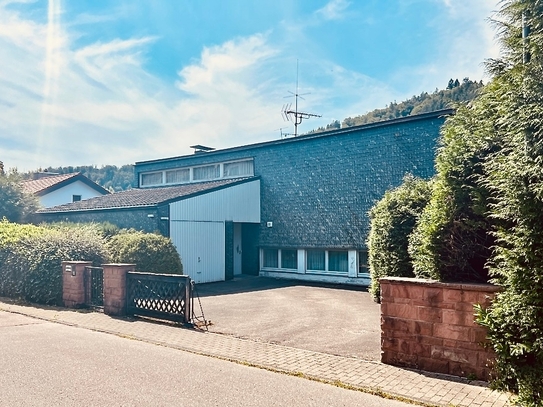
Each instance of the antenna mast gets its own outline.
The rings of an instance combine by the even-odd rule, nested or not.
[[[294,136],[297,137],[298,133],[297,129],[299,124],[301,124],[303,119],[307,119],[311,117],[322,117],[319,115],[303,112],[298,111],[298,99],[304,99],[301,94],[298,93],[298,59],[297,61],[296,87],[296,92],[294,93],[289,91],[295,98],[295,108],[296,109],[292,110],[292,103],[283,105],[282,111],[281,112],[284,120],[293,122],[295,127],[295,131]]]

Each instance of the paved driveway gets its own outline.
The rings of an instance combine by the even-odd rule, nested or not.
[[[200,284],[196,286],[206,319],[211,322],[210,331],[246,339],[284,345],[309,350],[376,361],[380,361],[380,306],[372,300],[365,288],[328,285],[318,285],[301,282],[260,277],[243,276],[227,282]],[[197,300],[195,300],[195,315],[201,315]]]

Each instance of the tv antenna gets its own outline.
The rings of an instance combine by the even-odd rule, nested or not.
[[[321,115],[303,112],[298,111],[298,99],[306,100],[302,96],[307,94],[302,94],[298,93],[298,59],[297,62],[296,88],[296,93],[289,91],[295,99],[295,107],[292,111],[292,103],[288,103],[283,106],[281,111],[284,121],[293,121],[295,129],[294,136],[297,137],[298,133],[297,129],[299,124],[301,124],[303,119],[307,119],[313,117],[321,117]],[[291,97],[290,95],[285,97]]]
[[[288,137],[286,136],[295,135],[292,133],[286,133],[282,131],[288,127],[281,127],[281,128],[274,130],[276,131],[280,131],[280,138],[282,139]]]

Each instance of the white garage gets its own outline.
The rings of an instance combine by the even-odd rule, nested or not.
[[[253,251],[256,246],[256,233],[251,233],[260,223],[260,179],[254,179],[170,203],[169,212],[170,236],[180,254],[184,268],[184,273],[189,275],[196,283],[223,281],[240,273],[250,265],[242,263],[250,261],[250,257],[245,257],[243,253],[247,251]]]

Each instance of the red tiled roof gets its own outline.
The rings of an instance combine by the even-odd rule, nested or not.
[[[53,175],[34,180],[26,180],[21,183],[25,192],[34,194],[38,194],[38,193],[54,186],[59,183],[79,175],[81,173],[71,173],[69,174]]]

